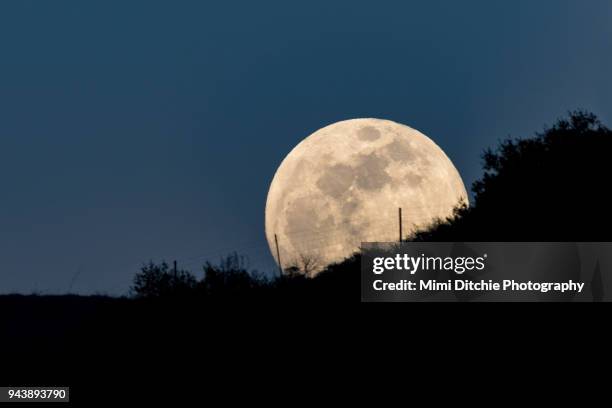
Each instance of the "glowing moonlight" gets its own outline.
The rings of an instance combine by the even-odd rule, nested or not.
[[[344,260],[358,250],[361,242],[385,242],[398,240],[398,207],[403,209],[403,229],[405,235],[426,227],[438,218],[446,218],[460,202],[468,202],[466,190],[459,173],[444,152],[430,139],[414,129],[391,121],[374,119],[356,119],[336,123],[319,130],[298,144],[283,161],[276,173],[269,190],[265,213],[266,237],[273,255],[277,261],[275,238],[276,233],[283,268],[294,266],[315,273],[326,265]]]

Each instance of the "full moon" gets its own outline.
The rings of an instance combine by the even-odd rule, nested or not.
[[[276,172],[268,193],[265,212],[265,227],[268,244],[275,259],[278,264],[277,244],[283,269],[294,267],[303,272],[314,275],[330,264],[342,261],[357,251],[362,242],[393,242],[399,239],[399,208],[402,208],[402,224],[404,236],[426,228],[436,220],[448,218],[459,204],[468,202],[467,192],[458,171],[446,155],[431,139],[414,129],[388,120],[372,119],[356,119],[339,122],[318,130],[298,144],[285,158]]]

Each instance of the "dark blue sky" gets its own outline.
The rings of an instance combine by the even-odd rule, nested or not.
[[[609,124],[612,120],[612,4],[609,0],[421,1],[232,1],[37,1],[15,0],[0,3],[0,293],[37,291],[55,293],[70,289],[82,293],[125,293],[138,266],[146,260],[175,259],[195,272],[201,261],[235,249],[249,256],[253,266],[266,270],[273,266],[264,240],[263,215],[267,189],[278,165],[295,144],[318,128],[339,120],[364,116],[391,119],[424,131],[448,153],[468,185],[480,175],[480,152],[506,136],[528,136],[575,107],[591,110]]]

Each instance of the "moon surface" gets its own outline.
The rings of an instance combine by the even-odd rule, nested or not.
[[[266,237],[272,254],[278,263],[275,234],[277,238],[282,268],[294,267],[313,276],[326,266],[343,260],[358,251],[362,242],[391,242],[399,240],[399,225],[398,208],[402,208],[403,232],[405,236],[427,227],[437,219],[443,219],[451,215],[455,207],[468,201],[466,189],[460,175],[446,154],[430,139],[418,131],[392,121],[376,119],[355,119],[335,123],[317,131],[298,144],[285,158],[276,172],[268,193],[265,212]]]

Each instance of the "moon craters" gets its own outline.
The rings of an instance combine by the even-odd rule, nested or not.
[[[362,242],[381,242],[397,240],[397,209],[401,206],[410,217],[405,223],[404,231],[408,234],[431,224],[435,219],[449,217],[460,202],[467,203],[467,193],[460,176],[450,160],[435,143],[418,131],[394,122],[375,119],[356,119],[336,123],[318,131],[302,141],[284,160],[275,174],[267,198],[265,220],[266,235],[272,254],[276,259],[275,234],[277,238],[284,268],[292,266],[294,260],[304,256],[316,258],[321,269],[329,264],[341,261],[356,251]]]
[[[352,185],[356,188],[370,191],[380,189],[392,181],[392,179],[386,170],[389,160],[376,154],[371,153],[367,154],[356,155],[353,165],[338,164],[327,167],[318,179],[316,184],[319,189],[326,195],[338,198],[347,193]]]
[[[369,191],[381,189],[392,180],[386,170],[389,160],[376,154],[371,153],[358,156],[355,170],[356,174],[356,184],[358,188]]]
[[[346,193],[353,183],[355,176],[354,170],[351,166],[342,164],[337,164],[329,167],[318,179],[316,183],[317,187],[326,195],[336,198],[339,198]]]
[[[363,141],[374,141],[380,138],[381,137],[381,133],[380,132],[377,128],[370,126],[367,126],[363,127],[357,131],[358,138]]]

